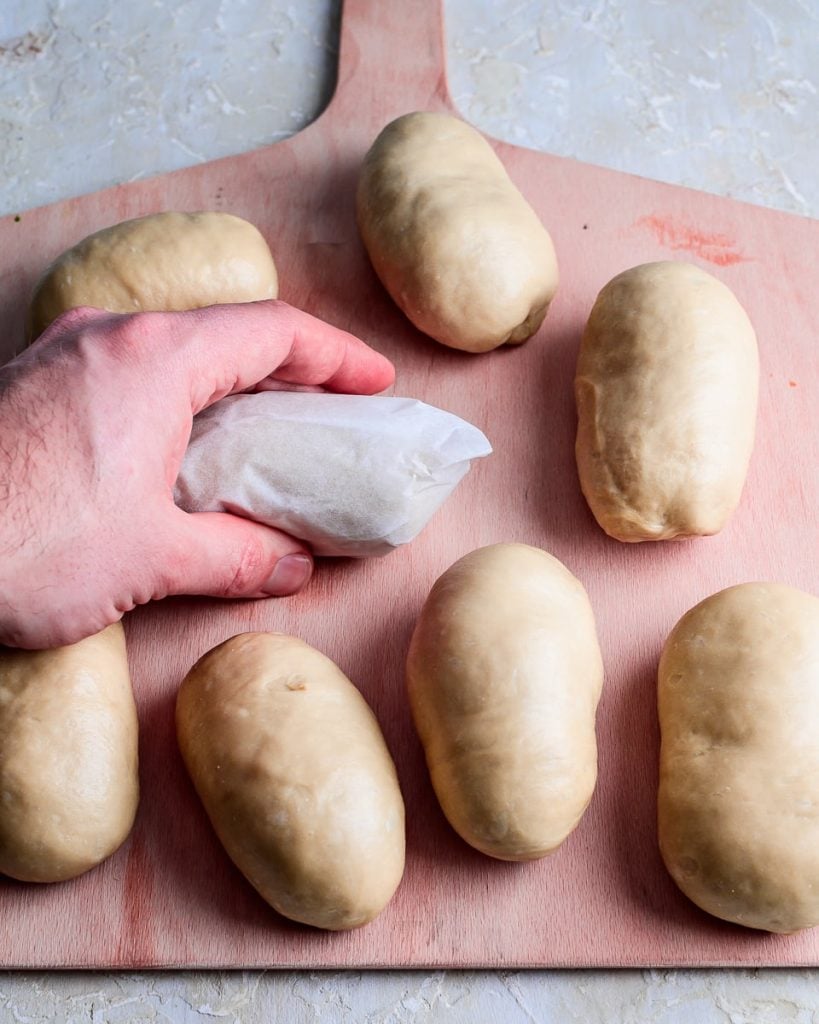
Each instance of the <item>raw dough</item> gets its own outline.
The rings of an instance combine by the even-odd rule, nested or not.
[[[73,307],[89,306],[114,312],[171,311],[198,308],[211,305],[276,298],[278,293],[277,272],[266,241],[252,224],[232,214],[213,212],[164,212],[117,224],[87,237],[53,262],[35,287],[27,324],[28,340],[35,340],[55,318]]]
[[[24,881],[53,882],[69,879],[96,866],[119,847],[132,828],[139,797],[137,754],[138,725],[127,662],[123,627],[118,623],[79,643],[47,651],[25,651],[0,648],[0,872]]]
[[[720,918],[753,928],[787,933],[819,924],[819,598],[775,583],[748,583],[721,591],[698,604],[679,621],[666,642],[659,666],[659,714],[662,733],[658,817],[660,847],[665,864],[680,889],[701,908]]]
[[[359,229],[373,265],[392,298],[417,328],[451,348],[482,353],[504,344],[523,342],[539,329],[558,285],[557,261],[550,236],[512,181],[490,145],[477,131],[455,117],[439,113],[411,113],[394,120],[380,134],[366,155],[358,187],[357,204]]]
[[[465,840],[483,853],[505,860],[530,860],[551,853],[577,825],[593,793],[596,777],[595,712],[602,688],[603,669],[591,606],[583,586],[557,559],[537,548],[521,544],[498,544],[473,551],[451,566],[435,583],[419,617],[408,654],[407,677],[412,711],[438,799],[450,823]]]
[[[385,907],[401,880],[404,864],[404,808],[395,769],[377,722],[362,696],[332,661],[294,636],[249,632],[232,638],[206,654],[189,672],[178,694],[176,717],[179,742],[185,763],[217,834],[233,861],[266,901],[287,918],[326,929],[347,929],[367,923]]]
[[[725,285],[695,265],[679,262],[658,262],[631,268],[607,283],[595,302],[582,339],[575,384],[578,413],[576,456],[582,490],[598,523],[612,538],[632,542],[718,533],[739,502],[754,439],[758,383],[758,355],[754,329],[738,301]]]

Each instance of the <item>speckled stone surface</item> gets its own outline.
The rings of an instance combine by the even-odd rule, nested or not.
[[[482,129],[511,142],[811,216],[819,215],[819,177],[815,174],[819,120],[819,2],[811,0],[447,0],[450,88],[461,113]],[[325,106],[334,89],[339,0],[193,0],[141,2],[123,6],[111,0],[3,0],[0,9],[0,212],[7,213],[266,144],[302,128]]]
[[[447,0],[451,90],[461,112],[477,126],[508,141],[812,216],[819,214],[819,0]],[[326,105],[334,86],[339,13],[336,0],[143,0],[127,5],[108,0],[0,0],[0,213],[12,213],[69,196],[263,145],[305,126]],[[441,972],[209,972],[0,974],[0,1022],[244,1022],[502,1022],[509,1024],[562,1021],[676,1024],[811,1024],[819,1019],[819,971]]]

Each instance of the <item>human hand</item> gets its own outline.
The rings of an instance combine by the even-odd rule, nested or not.
[[[303,544],[281,532],[226,513],[185,513],[173,504],[172,490],[188,442],[193,415],[228,394],[276,387],[278,383],[362,394],[379,393],[395,379],[391,364],[356,338],[281,302],[269,301],[172,313],[113,314],[91,309],[72,310],[57,320],[34,345],[0,370],[0,643],[27,648],[46,648],[74,642],[105,627],[136,606],[177,593],[247,598],[291,594],[303,587],[312,572],[312,557]]]

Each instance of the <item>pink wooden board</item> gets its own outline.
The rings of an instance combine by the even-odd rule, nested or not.
[[[354,223],[354,183],[363,152],[386,121],[411,109],[451,109],[446,87],[439,6],[432,0],[400,18],[399,5],[350,0],[345,4],[338,91],[328,110],[305,132],[265,149],[43,208],[1,222],[0,314],[8,357],[21,336],[23,309],[33,281],[48,260],[93,230],[129,217],[165,209],[222,209],[247,217],[263,229],[279,264],[283,298],[362,336],[398,363],[397,391],[452,410],[482,427],[495,446],[415,544],[379,561],[324,563],[304,595],[286,600],[232,604],[193,599],[167,601],[131,614],[126,625],[141,724],[142,801],[134,833],[104,866],[69,884],[39,887],[0,880],[0,965],[32,967],[281,966],[513,966],[819,964],[819,931],[779,938],[722,924],[686,902],[666,876],[657,853],[654,813],[658,740],[654,672],[663,638],[683,611],[708,594],[737,581],[774,578],[819,593],[816,511],[819,501],[818,223],[497,143],[496,147],[513,178],[549,226],[559,254],[563,282],[544,329],[525,346],[474,358],[446,350],[415,332],[388,299],[367,263]],[[350,934],[326,934],[289,924],[267,907],[233,868],[216,841],[183,771],[172,728],[176,686],[193,661],[217,642],[248,628],[295,632],[337,660],[373,705],[399,768],[407,806],[408,870],[395,900],[374,924]],[[455,559],[474,547],[503,539],[539,544],[564,561],[586,584],[595,608],[608,675],[598,720],[600,775],[596,794],[580,827],[553,857],[528,866],[496,863],[472,851],[449,829],[433,797],[405,701],[402,666],[412,624],[431,582]],[[758,329],[762,360],[761,407],[756,448],[742,506],[716,539],[626,547],[603,536],[584,504],[574,471],[572,378],[580,331],[599,287],[627,266],[659,258],[694,259],[734,288]]]

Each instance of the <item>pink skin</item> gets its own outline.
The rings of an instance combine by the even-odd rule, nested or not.
[[[223,513],[185,514],[173,504],[172,489],[189,437],[193,415],[228,394],[286,386],[365,394],[378,393],[394,381],[393,365],[358,339],[281,302],[269,301],[175,313],[112,314],[92,309],[73,310],[57,320],[34,345],[0,370],[0,643],[27,648],[47,648],[75,642],[104,628],[135,606],[176,593],[251,598],[295,593],[308,581],[314,563],[304,544],[279,531]]]

